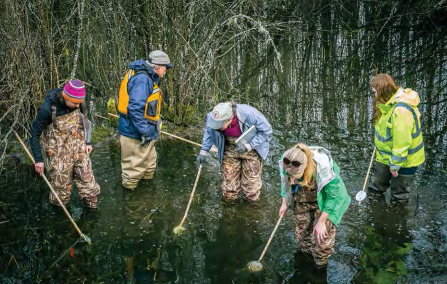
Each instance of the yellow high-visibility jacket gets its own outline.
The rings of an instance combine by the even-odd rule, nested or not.
[[[400,88],[391,98],[387,103],[378,105],[382,115],[375,125],[375,138],[374,142],[377,148],[376,157],[376,161],[389,165],[392,170],[398,170],[402,167],[407,168],[418,166],[425,161],[425,152],[422,133],[420,123],[420,113],[417,107],[420,103],[420,99],[418,93],[410,89]]]

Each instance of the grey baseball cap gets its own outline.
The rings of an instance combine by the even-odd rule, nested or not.
[[[164,52],[160,50],[154,50],[149,54],[148,61],[153,64],[162,65],[166,66],[167,68],[171,68],[175,66],[170,62],[169,56]]]
[[[213,108],[212,114],[210,118],[208,119],[207,123],[207,127],[209,127],[213,129],[220,129],[229,119],[233,118],[233,112],[232,105],[229,101],[224,103],[220,103]]]

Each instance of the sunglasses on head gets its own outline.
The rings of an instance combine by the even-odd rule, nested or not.
[[[283,158],[283,163],[288,166],[288,165],[292,164],[291,165],[295,167],[300,167],[301,165],[301,163],[297,161],[291,161],[288,159],[287,158]]]

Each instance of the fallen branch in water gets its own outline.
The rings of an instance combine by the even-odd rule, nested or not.
[[[5,270],[5,274],[7,272],[10,265],[13,260],[14,260],[14,261],[18,268],[20,268],[20,267],[15,257],[13,256],[15,255],[11,255],[11,257]]]
[[[2,224],[10,222],[10,220],[5,220],[7,221],[1,221],[0,224]]]
[[[50,269],[55,265],[70,251],[70,250],[82,239],[78,238],[75,243],[66,250],[63,253],[49,268]]]
[[[13,241],[15,242],[3,243],[5,244],[0,244],[0,247],[13,244],[18,243],[20,242],[18,241]]]
[[[163,204],[157,207],[157,208],[152,211],[151,209],[151,211],[148,215],[143,218],[142,220],[149,220],[153,217],[151,216],[156,213],[163,205]]]

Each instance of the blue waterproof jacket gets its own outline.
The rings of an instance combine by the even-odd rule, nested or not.
[[[147,121],[144,116],[145,105],[149,95],[152,94],[154,81],[158,85],[159,81],[159,77],[148,65],[145,61],[140,59],[130,64],[128,68],[136,70],[144,70],[149,74],[142,73],[132,76],[128,83],[127,88],[129,96],[128,113],[127,115],[120,115],[118,130],[120,134],[131,138],[140,139],[144,136],[149,140],[153,140],[158,139],[158,133],[157,126],[148,122]]]
[[[251,148],[257,151],[263,160],[266,160],[269,150],[269,143],[272,138],[272,128],[264,115],[255,108],[245,104],[237,104],[236,110],[240,128],[243,133],[245,131],[253,125],[255,125],[257,132],[256,136],[249,142]],[[206,127],[205,129],[202,143],[201,154],[207,155],[213,144],[218,148],[218,155],[221,165],[223,161],[224,146],[225,144],[225,137],[221,131]],[[206,121],[211,118],[213,112],[209,112],[206,118]]]

